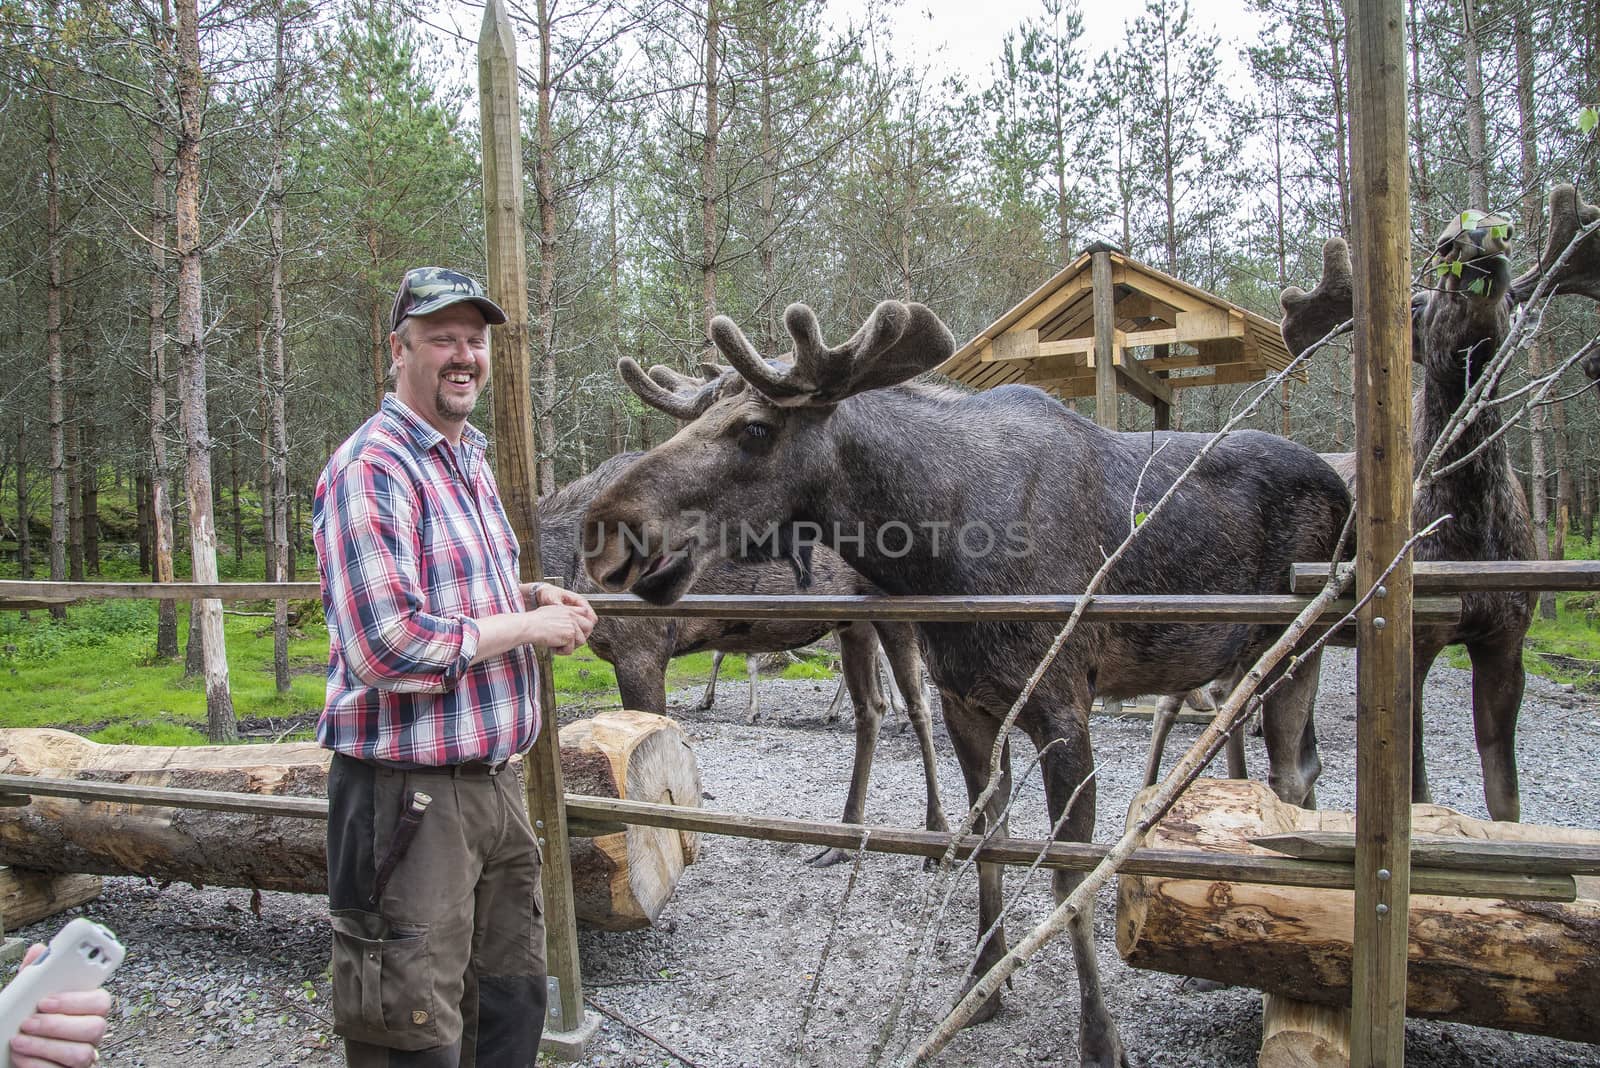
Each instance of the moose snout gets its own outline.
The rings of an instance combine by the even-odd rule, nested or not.
[[[592,579],[608,592],[622,592],[630,587],[642,562],[636,558],[634,547],[643,547],[644,539],[637,531],[622,520],[610,520],[590,514],[584,522],[582,534],[582,548],[585,567]]]

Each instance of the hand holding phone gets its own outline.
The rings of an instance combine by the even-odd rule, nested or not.
[[[34,1014],[41,999],[53,994],[93,990],[104,984],[124,958],[125,949],[107,928],[81,917],[69,922],[52,940],[42,956],[20,970],[16,978],[0,992],[0,1068],[12,1068],[11,1041],[24,1021]]]

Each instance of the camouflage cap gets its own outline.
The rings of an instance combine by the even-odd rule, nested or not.
[[[391,330],[396,330],[407,316],[427,316],[462,301],[470,301],[479,309],[488,324],[499,325],[508,321],[505,312],[486,296],[484,289],[475,279],[450,269],[438,267],[418,267],[407,271],[396,294],[391,313]]]

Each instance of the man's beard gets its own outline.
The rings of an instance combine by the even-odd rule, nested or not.
[[[454,421],[464,421],[470,416],[475,406],[477,398],[476,393],[470,398],[460,398],[448,396],[441,386],[436,393],[435,402],[436,410],[441,418]]]

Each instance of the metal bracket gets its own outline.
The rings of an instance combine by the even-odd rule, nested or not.
[[[560,1032],[568,1030],[565,1019],[565,1015],[562,1008],[560,979],[554,976],[547,976],[547,1006],[545,1026],[549,1030]]]

